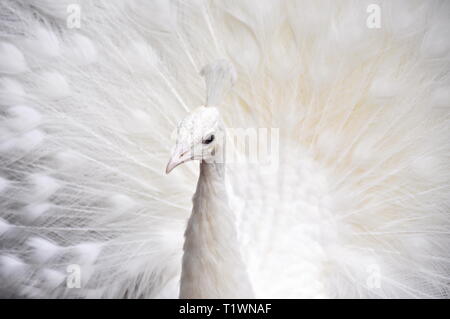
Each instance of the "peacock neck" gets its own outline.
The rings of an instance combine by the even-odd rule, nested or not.
[[[207,163],[202,161],[200,165],[200,173],[195,194],[193,198],[193,208],[185,234],[185,239],[180,288],[180,298],[252,298],[251,288],[245,267],[240,254],[234,215],[229,206],[225,184],[225,165],[221,163]]]

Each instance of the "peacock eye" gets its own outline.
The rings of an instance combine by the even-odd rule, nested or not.
[[[205,144],[210,144],[214,139],[215,138],[214,135],[210,135],[210,136],[203,140],[202,143]]]

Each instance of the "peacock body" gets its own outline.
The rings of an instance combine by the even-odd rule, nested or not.
[[[0,0],[0,297],[65,298],[177,298],[184,283],[184,296],[233,297],[233,286],[223,284],[248,282],[243,295],[264,298],[448,298],[450,269],[450,39],[447,35],[450,25],[450,3],[443,1],[240,1]],[[226,161],[220,185],[202,181],[200,165],[190,160],[167,176],[164,171],[175,144],[177,122],[198,112],[214,113],[226,129],[269,130],[272,162],[250,161],[246,152],[235,150],[234,155],[242,161]],[[217,59],[228,59],[235,69],[233,89],[216,100],[215,82],[201,69]],[[204,238],[221,238],[212,255],[191,252]],[[192,211],[207,205],[203,221],[215,217],[216,233],[202,227]],[[375,4],[381,9],[381,27],[368,27],[369,7]],[[196,268],[211,265],[208,281]],[[206,203],[202,193],[224,194]],[[217,286],[226,286],[228,294],[218,294]],[[207,126],[203,117],[195,124]]]

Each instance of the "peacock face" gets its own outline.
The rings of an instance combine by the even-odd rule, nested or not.
[[[214,158],[217,149],[220,145],[218,135],[221,134],[220,123],[220,114],[216,107],[206,107],[202,106],[197,108],[179,123],[177,129],[177,137],[176,144],[174,148],[169,162],[166,168],[166,173],[170,172],[177,166],[185,162],[192,160],[202,160],[209,161]]]

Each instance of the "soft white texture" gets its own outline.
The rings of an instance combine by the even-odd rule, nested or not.
[[[23,72],[27,70],[27,66],[22,52],[17,49],[13,44],[6,42],[0,42],[0,72],[7,74],[14,74]]]
[[[173,145],[171,135],[178,121],[204,102],[205,86],[199,70],[209,62],[223,58],[230,60],[237,70],[237,82],[220,109],[225,127],[280,127],[279,169],[258,165],[227,165],[227,188],[231,209],[235,213],[242,256],[256,297],[409,297],[448,298],[450,270],[450,142],[449,67],[450,55],[449,20],[450,4],[445,1],[267,1],[191,1],[81,0],[82,24],[80,31],[66,28],[67,5],[75,1],[1,0],[0,12],[10,18],[1,21],[0,66],[0,221],[0,295],[7,297],[178,297],[184,235],[199,172],[196,163],[187,163],[168,176],[163,173]],[[27,51],[40,22],[49,42],[55,36],[60,49],[48,48],[53,57],[42,58],[45,50]],[[82,289],[68,289],[59,274],[67,275],[67,265],[81,264]],[[367,7],[370,3],[381,4],[381,29],[366,28]],[[7,110],[22,105],[32,108],[23,114],[33,125],[16,124]],[[51,209],[40,210],[34,205],[52,203]],[[28,209],[40,218],[23,219]],[[374,273],[380,284],[370,287]]]
[[[1,76],[0,81],[0,102],[3,105],[13,105],[17,103],[23,103],[25,95],[25,92],[20,82],[10,78]]]
[[[25,54],[29,55],[30,59],[36,58],[40,59],[51,58],[55,58],[61,54],[60,42],[54,33],[48,28],[41,26],[37,22],[36,26],[30,27],[31,34],[20,42]]]

